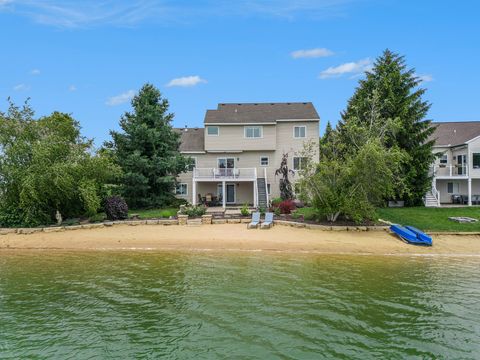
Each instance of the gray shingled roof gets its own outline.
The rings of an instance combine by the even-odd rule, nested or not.
[[[219,103],[217,110],[207,110],[205,117],[205,124],[214,123],[222,123],[226,124],[233,123],[263,123],[267,122],[275,123],[276,120],[283,119],[319,119],[319,115],[311,102],[294,102],[290,103]]]
[[[174,130],[181,133],[181,141],[180,150],[181,152],[192,151],[204,151],[204,128],[178,128]]]
[[[472,139],[480,135],[480,121],[469,121],[467,122],[433,122],[432,125],[437,127],[435,131],[430,138],[436,141],[435,146],[454,146],[463,144]]]

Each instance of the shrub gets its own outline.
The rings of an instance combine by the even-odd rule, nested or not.
[[[290,214],[293,210],[297,209],[293,200],[285,200],[280,203],[278,207],[279,207],[281,213],[284,214]]]
[[[266,209],[263,207],[259,207],[258,211],[259,211],[261,215],[265,215]]]
[[[302,216],[297,212],[295,211],[291,213],[291,215],[292,219],[296,220],[300,218]]]
[[[206,207],[202,205],[198,205],[200,206],[195,206],[185,207],[182,212],[182,214],[187,215],[190,217],[196,217],[204,215],[206,212]]]
[[[280,208],[276,207],[273,211],[276,216],[279,216],[281,213]]]
[[[279,204],[283,201],[281,197],[278,197],[271,200],[271,202],[272,206],[274,207],[278,207]]]
[[[122,220],[128,218],[128,208],[127,204],[123,198],[119,196],[112,196],[105,199],[105,203],[104,208],[106,215],[109,220]]]
[[[244,216],[249,216],[250,214],[250,212],[247,204],[244,204],[241,209],[240,212],[241,210],[241,215]]]

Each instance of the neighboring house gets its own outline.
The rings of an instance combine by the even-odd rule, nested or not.
[[[433,182],[432,183],[432,190],[426,195],[425,202],[425,206],[439,206],[442,204],[450,204],[455,203],[469,205],[476,204],[480,204],[480,121],[474,121],[470,122],[446,122],[432,123],[436,128],[435,132],[430,139],[435,140],[434,152],[439,155],[432,167]]]
[[[289,154],[289,167],[296,172],[302,168],[302,159],[300,153],[306,141],[313,141],[318,145],[319,137],[319,116],[311,102],[299,103],[221,103],[216,110],[207,110],[204,121],[205,128],[191,128],[177,129],[181,134],[181,145],[180,149],[183,154],[192,158],[194,162],[188,171],[179,176],[176,192],[177,196],[193,204],[205,201],[216,203],[222,206],[250,204],[256,207],[266,207],[269,199],[280,196],[279,187],[279,177],[275,176],[275,170],[279,168],[283,153]],[[300,175],[292,176],[292,183]],[[318,163],[318,151],[314,160]]]

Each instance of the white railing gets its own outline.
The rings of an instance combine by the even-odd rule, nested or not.
[[[204,179],[221,180],[225,179],[230,180],[238,180],[247,179],[256,180],[256,168],[195,168],[193,172],[193,177],[197,179]]]
[[[436,184],[432,184],[432,190],[431,188],[432,195],[436,198],[437,202],[437,205],[439,208],[440,204],[440,193],[437,189],[435,185]]]
[[[266,200],[267,206],[269,206],[269,195],[268,186],[267,175],[267,171],[265,167],[264,170],[264,174],[265,184]]]
[[[462,166],[456,165],[434,165],[433,168],[433,174],[435,177],[458,176],[463,176],[467,177],[468,175],[468,166],[466,165]]]

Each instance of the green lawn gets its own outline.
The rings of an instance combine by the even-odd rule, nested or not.
[[[475,223],[462,224],[449,220],[448,217],[453,216],[463,216],[480,219],[480,207],[448,208],[437,208],[414,207],[410,208],[381,208],[377,210],[379,218],[388,221],[404,225],[411,225],[425,231],[449,231],[472,232],[480,232],[480,221]]]
[[[177,214],[178,208],[161,208],[159,209],[137,209],[129,210],[129,217],[133,214],[138,214],[140,219],[157,218],[169,218],[170,216],[174,216]]]

